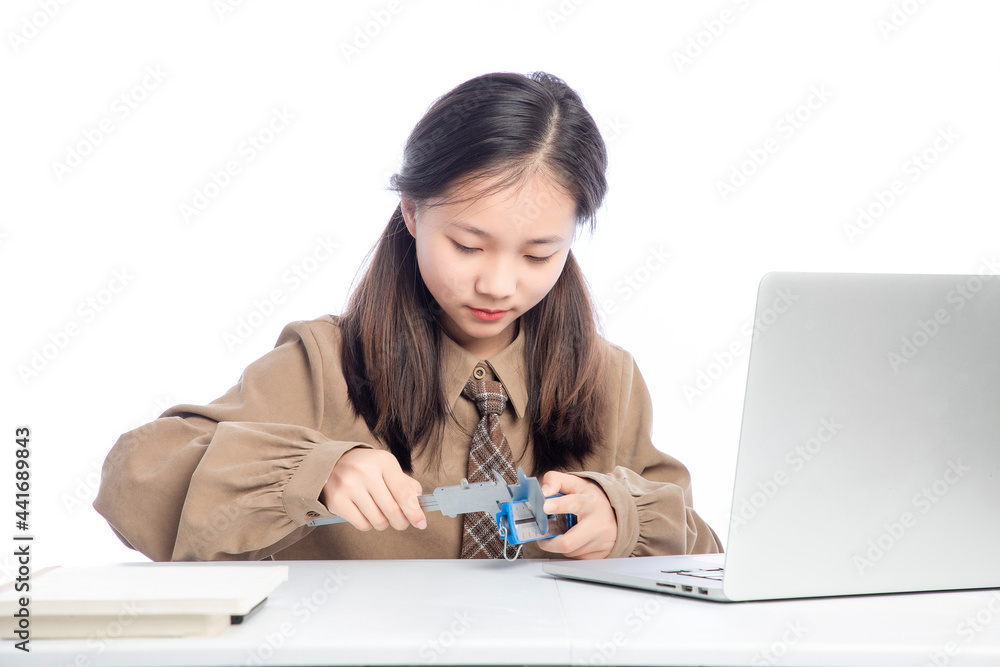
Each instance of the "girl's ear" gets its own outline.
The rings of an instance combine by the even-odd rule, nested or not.
[[[416,237],[415,222],[415,217],[416,207],[414,201],[407,197],[403,196],[401,199],[401,209],[406,227],[409,232],[414,238]]]

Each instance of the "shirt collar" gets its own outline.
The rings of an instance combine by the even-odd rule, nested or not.
[[[484,361],[493,371],[504,387],[508,395],[508,400],[519,418],[523,418],[526,412],[527,394],[524,353],[524,329],[519,323],[517,336],[506,348]],[[442,331],[441,340],[441,349],[446,397],[450,406],[454,406],[466,384],[470,380],[475,366],[480,363],[480,359],[462,347]]]

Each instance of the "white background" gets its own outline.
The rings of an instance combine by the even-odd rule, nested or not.
[[[696,509],[726,539],[752,314],[758,279],[770,270],[956,273],[987,271],[1000,251],[996,200],[1000,57],[996,31],[1000,6],[989,1],[709,2],[264,2],[32,2],[4,2],[0,54],[0,281],[3,297],[3,401],[0,461],[0,539],[14,536],[14,427],[31,426],[33,565],[137,560],[92,508],[100,466],[117,437],[180,402],[208,403],[235,383],[244,367],[270,350],[285,323],[341,311],[357,270],[398,202],[385,188],[412,127],[435,98],[473,76],[492,71],[550,71],[578,91],[605,134],[610,154],[609,192],[596,233],[573,246],[602,308],[606,337],[633,353],[655,399],[654,442],[690,467]],[[189,221],[181,213],[232,159],[241,170]],[[284,299],[236,346],[225,341],[277,289]],[[244,142],[267,127],[277,108],[294,118],[250,159]],[[312,262],[320,240],[338,247],[330,260]],[[871,222],[848,233],[861,207],[874,211]],[[297,284],[288,276],[293,269],[315,269]],[[14,561],[5,547],[0,564],[8,575]],[[685,395],[702,374],[703,393]]]

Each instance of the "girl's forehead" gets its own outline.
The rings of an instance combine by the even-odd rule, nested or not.
[[[487,241],[499,238],[522,244],[560,243],[571,238],[575,224],[575,202],[562,193],[531,196],[523,192],[515,198],[502,192],[490,197],[484,197],[473,201],[439,207],[432,217],[441,230],[460,230]]]
[[[575,211],[576,201],[564,188],[557,185],[548,177],[536,176],[516,184],[499,189],[491,188],[489,183],[475,182],[451,188],[447,196],[437,202],[431,210],[438,209],[438,217],[470,221],[481,218],[487,221],[494,216],[509,217],[512,213],[517,219],[526,221],[557,218],[560,222]]]

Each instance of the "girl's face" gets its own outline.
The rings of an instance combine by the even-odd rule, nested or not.
[[[518,193],[512,188],[470,201],[418,209],[412,200],[402,197],[402,210],[407,228],[415,239],[418,265],[422,278],[441,309],[443,326],[450,337],[471,353],[485,359],[502,350],[513,341],[517,319],[544,298],[559,277],[569,253],[575,229],[575,201],[545,177],[536,176],[525,183]],[[448,194],[464,198],[483,185],[475,181]]]

